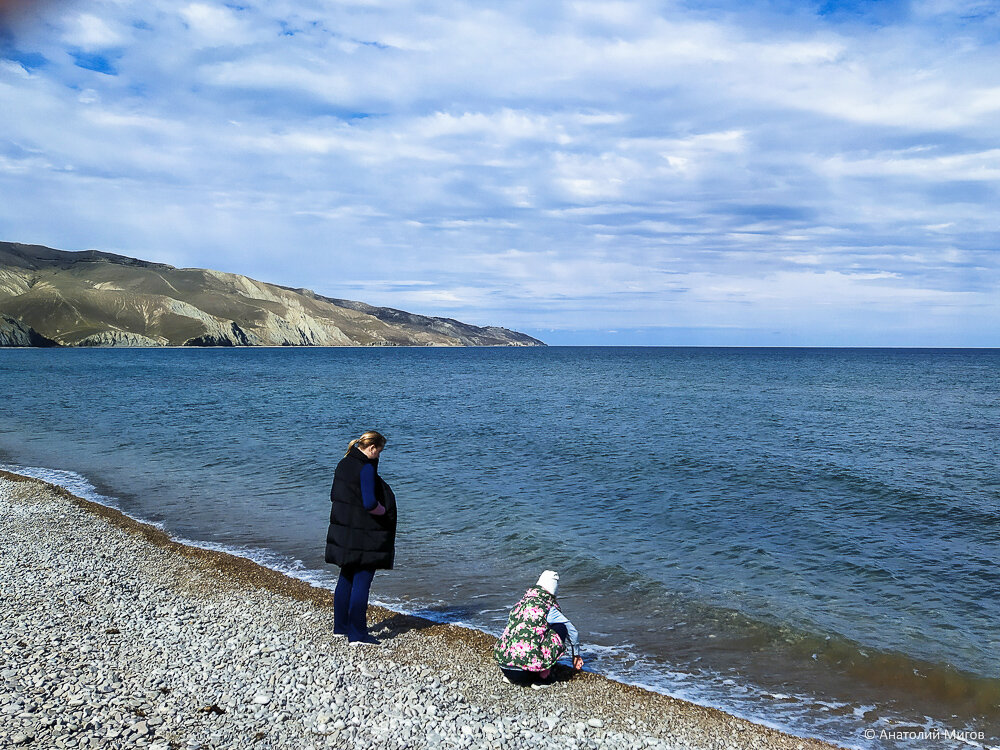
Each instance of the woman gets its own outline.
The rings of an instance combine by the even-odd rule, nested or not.
[[[376,569],[392,569],[397,515],[394,494],[377,473],[379,457],[386,444],[386,437],[370,429],[349,443],[347,452],[336,468],[331,493],[332,506],[325,555],[326,562],[340,566],[340,575],[334,594],[334,634],[346,636],[351,644],[379,644],[368,632],[366,615],[370,588]]]
[[[545,684],[555,663],[565,653],[567,641],[571,649],[573,668],[578,671],[585,666],[579,652],[578,631],[559,609],[556,598],[559,576],[555,571],[545,570],[534,587],[530,587],[511,611],[506,628],[494,648],[494,656],[506,681],[516,684],[538,686]]]

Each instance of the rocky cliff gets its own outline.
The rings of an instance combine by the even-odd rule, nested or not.
[[[32,328],[18,320],[0,314],[0,347],[9,347],[58,346],[57,343],[39,334]]]
[[[201,269],[185,269],[97,251],[67,252],[36,245],[0,242],[0,346],[246,346],[269,345],[318,346],[391,345],[420,346],[541,346],[541,340],[500,327],[476,327],[456,320],[417,315],[399,310],[317,295],[307,289],[294,289],[260,282],[240,275]]]

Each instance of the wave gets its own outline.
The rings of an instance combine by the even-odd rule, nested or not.
[[[614,565],[599,564],[574,553],[559,561],[579,582],[599,590],[606,581],[629,580],[623,595],[638,602],[657,598],[657,605],[672,608],[674,626],[684,640],[686,629],[717,630],[725,639],[738,636],[747,652],[770,651],[822,671],[834,671],[857,684],[894,697],[887,701],[833,700],[821,697],[816,691],[785,686],[781,691],[761,684],[754,676],[696,664],[700,657],[685,663],[653,654],[639,642],[587,643],[588,669],[624,683],[722,711],[791,734],[808,734],[856,748],[906,747],[905,743],[859,742],[861,727],[898,732],[902,727],[920,731],[976,731],[976,720],[986,717],[991,725],[997,726],[1000,680],[961,672],[947,664],[933,664],[904,655],[876,651],[846,639],[794,631],[780,624],[751,619],[737,612],[665,595],[660,582]],[[439,599],[405,600],[390,597],[371,600],[389,610],[499,635],[507,610],[493,607],[455,606]],[[188,546],[222,552],[240,557],[318,588],[332,590],[336,582],[332,575],[309,567],[301,560],[269,549],[170,536],[176,541]],[[84,499],[125,512],[119,499],[100,491],[87,477],[74,471],[0,463],[0,469],[55,484]],[[906,709],[913,703],[945,706],[959,724],[942,730],[938,720]],[[543,546],[523,532],[510,540],[533,556]],[[129,517],[169,533],[163,524],[126,513]],[[988,744],[962,739],[970,747],[991,748]]]

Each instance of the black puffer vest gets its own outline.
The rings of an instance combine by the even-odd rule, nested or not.
[[[390,488],[377,473],[378,459],[370,460],[353,445],[348,454],[339,463],[336,469],[331,494],[332,506],[325,553],[325,562],[345,567],[392,569],[394,560],[394,548],[397,516],[395,498]],[[360,478],[361,469],[368,462],[375,466],[375,491],[377,500],[385,507],[386,513],[381,516],[372,516],[363,506]]]

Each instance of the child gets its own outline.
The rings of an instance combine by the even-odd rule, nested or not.
[[[579,653],[578,631],[560,611],[556,598],[559,576],[555,571],[547,570],[542,573],[535,586],[529,588],[512,610],[502,636],[494,648],[494,656],[506,681],[516,684],[539,686],[548,682],[552,667],[565,652],[567,641],[571,650],[573,666],[578,671],[583,668],[583,660]]]

